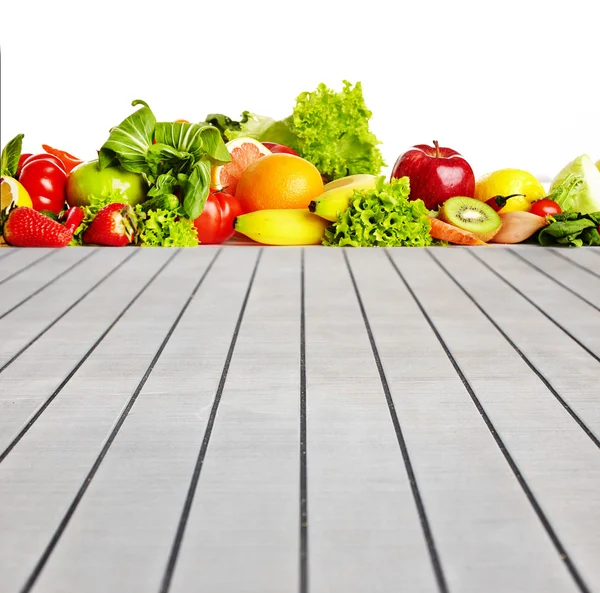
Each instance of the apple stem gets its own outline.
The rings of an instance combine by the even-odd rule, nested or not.
[[[439,143],[437,140],[434,140],[433,143],[435,147],[436,153],[436,158],[440,158]]]

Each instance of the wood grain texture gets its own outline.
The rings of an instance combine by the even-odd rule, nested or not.
[[[600,380],[600,250],[518,247],[401,249],[231,248],[8,250],[0,258],[0,593],[197,593],[464,593],[600,593]]]

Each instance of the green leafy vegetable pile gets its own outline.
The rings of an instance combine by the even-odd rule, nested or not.
[[[365,105],[360,81],[352,87],[350,82],[344,80],[342,92],[336,92],[322,83],[314,92],[303,92],[297,98],[292,115],[281,121],[244,111],[240,121],[235,121],[222,114],[209,114],[205,122],[217,127],[226,141],[239,137],[252,137],[262,142],[274,142],[288,146],[296,151],[299,155],[313,163],[328,180],[332,180],[354,174],[365,173],[378,175],[385,164],[381,153],[377,145],[381,143],[369,129],[369,123],[372,113]]]
[[[600,246],[600,212],[596,212],[585,214],[577,212],[565,212],[552,216],[554,221],[540,231],[537,236],[539,243],[543,246],[549,246],[558,244],[577,247],[586,246]]]
[[[134,210],[137,222],[134,245],[144,247],[193,247],[198,245],[197,231],[192,221],[183,217],[178,209],[169,210],[163,209],[148,210],[145,203],[135,206]],[[90,205],[82,207],[84,211],[84,219],[75,231],[70,246],[83,246],[82,236],[100,210],[111,203],[124,202],[121,192],[115,191],[98,196],[89,195]]]
[[[231,157],[218,130],[207,124],[196,124],[173,122],[157,122],[153,113],[145,102],[136,99],[132,104],[142,106],[120,124],[112,129],[108,138],[99,151],[99,165],[102,169],[118,162],[126,170],[142,174],[150,186],[148,197],[179,195],[184,213],[191,221],[201,215],[210,187],[210,170],[212,166],[219,165],[230,161]]]
[[[383,176],[377,180],[376,189],[370,190],[355,191],[350,200],[349,208],[325,231],[323,245],[332,246],[370,247],[426,246],[434,243],[430,233],[431,225],[428,212],[422,200],[408,201],[410,189],[408,177],[393,179],[387,184]]]

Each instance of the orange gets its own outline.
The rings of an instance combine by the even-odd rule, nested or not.
[[[249,165],[241,176],[237,186],[236,196],[241,203],[243,209],[247,212],[266,209],[295,209],[308,208],[309,203],[323,193],[324,189],[321,175],[316,167],[308,161],[298,156],[282,153],[276,153],[264,157]]]
[[[223,165],[215,167],[211,170],[211,188],[218,191],[224,191],[232,195],[235,195],[237,184],[242,174],[248,165],[265,156],[271,154],[271,151],[261,143],[252,138],[246,137],[241,137],[230,141],[226,145],[231,157],[231,161]]]

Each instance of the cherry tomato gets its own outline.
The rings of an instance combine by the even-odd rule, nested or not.
[[[46,153],[41,153],[39,154],[34,154],[30,156],[23,162],[23,166],[31,162],[39,160],[46,160],[54,163],[62,169],[66,173],[65,165],[61,159],[57,156]]]
[[[50,210],[58,215],[63,210],[65,203],[65,191],[67,175],[63,167],[58,165],[53,160],[38,158],[37,160],[30,157],[24,164],[19,176],[19,180],[27,191],[32,201],[33,208],[38,211],[43,210]]]
[[[17,169],[15,177],[18,179],[22,168],[24,163],[28,158],[32,156],[32,154],[30,153],[23,153],[25,154],[21,154],[19,160]]]
[[[202,214],[193,221],[197,231],[198,239],[201,244],[219,244],[225,242],[234,235],[233,221],[236,217],[244,213],[240,203],[234,196],[221,192],[213,193],[212,191],[207,198]]]
[[[562,210],[558,203],[550,199],[546,198],[534,201],[531,206],[530,212],[539,216],[545,217],[546,216],[551,216],[562,213]]]

